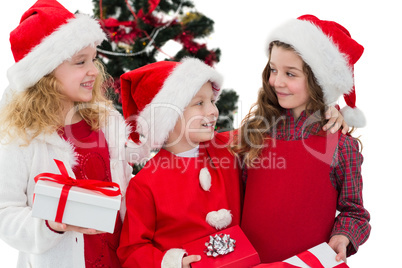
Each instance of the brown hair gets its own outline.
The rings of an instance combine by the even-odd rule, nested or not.
[[[17,137],[22,138],[27,145],[36,137],[41,133],[50,134],[64,126],[65,120],[61,116],[63,108],[62,101],[65,97],[60,92],[60,84],[52,73],[43,77],[33,86],[22,92],[15,93],[7,105],[0,110],[0,137],[1,143],[9,143]],[[85,121],[90,125],[93,130],[97,130],[104,126],[106,118],[108,114],[108,107],[112,107],[111,101],[107,99],[104,95],[111,79],[105,71],[104,67],[99,61],[95,61],[95,65],[99,71],[94,84],[91,101],[87,103],[76,103],[75,108]]]
[[[284,110],[279,104],[275,91],[269,84],[269,79],[271,71],[270,64],[270,56],[262,74],[263,87],[259,90],[257,102],[251,108],[249,112],[242,121],[238,134],[230,148],[232,152],[241,158],[247,166],[253,166],[253,161],[260,156],[262,149],[266,146],[264,141],[270,138],[266,135],[271,132],[278,122],[283,119],[282,115]],[[320,116],[318,120],[323,127],[326,121],[324,115],[326,108],[323,97],[323,92],[321,88],[318,84],[310,67],[303,61],[303,71],[307,78],[307,86],[310,97],[310,101],[307,103],[306,110],[309,115],[319,111]],[[297,53],[291,45],[278,41],[273,41],[269,47],[269,55],[271,55],[272,48],[275,46],[288,50],[293,51]]]

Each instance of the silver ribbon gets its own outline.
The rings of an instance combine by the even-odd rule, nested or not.
[[[234,251],[235,243],[237,241],[229,237],[231,236],[227,234],[217,234],[214,236],[210,236],[209,242],[206,242],[205,245],[208,248],[204,251],[207,256],[211,256],[216,257],[220,255],[224,255]]]

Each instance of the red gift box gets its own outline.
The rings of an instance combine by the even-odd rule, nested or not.
[[[296,255],[292,257],[281,262],[278,262],[266,264],[261,264],[254,267],[260,268],[349,268],[344,261],[338,262],[335,260],[336,254],[328,244],[324,242],[306,251]]]
[[[251,267],[260,263],[260,260],[258,254],[246,236],[238,225],[232,227],[218,232],[207,237],[202,238],[186,244],[182,247],[187,251],[188,255],[200,255],[202,259],[198,262],[191,263],[191,268],[197,268],[206,267],[210,268],[217,267],[232,267],[236,268]],[[210,241],[210,236],[214,237],[216,234],[221,235],[230,235],[230,237],[236,241],[235,244],[234,251],[224,255],[220,255],[216,257],[211,256],[207,256],[205,252],[207,249],[205,244]]]

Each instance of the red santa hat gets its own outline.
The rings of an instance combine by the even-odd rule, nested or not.
[[[12,52],[16,63],[10,67],[7,74],[11,90],[23,91],[32,86],[44,76],[50,73],[64,61],[70,58],[77,52],[90,45],[95,46],[100,44],[107,37],[97,21],[85,15],[72,13],[55,0],[39,0],[22,15],[19,26],[10,33],[10,40]]]
[[[364,115],[356,106],[356,96],[354,82],[354,65],[362,55],[364,48],[352,38],[348,30],[341,25],[333,21],[329,21],[321,20],[312,15],[303,15],[296,19],[290,20],[274,30],[268,38],[267,43],[269,44],[273,41],[279,41],[291,45],[302,58],[311,68],[318,83],[323,90],[325,103],[330,104],[334,102],[343,94],[347,106],[341,110],[345,120],[350,126],[363,127],[366,122]]]
[[[200,89],[207,81],[211,82],[216,97],[220,96],[223,79],[218,72],[198,59],[192,58],[187,58],[179,62],[163,61],[150,64],[126,73],[121,76],[121,91],[123,114],[129,124],[133,127],[133,131],[130,137],[135,144],[130,151],[130,162],[142,162],[146,160],[151,150],[161,148],[168,137],[169,132],[173,130],[184,109],[190,102]]]

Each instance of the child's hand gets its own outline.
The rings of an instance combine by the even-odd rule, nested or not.
[[[336,261],[338,261],[343,260],[345,263],[346,261],[346,249],[350,241],[349,240],[346,236],[342,235],[334,235],[330,240],[328,244],[337,254],[336,257]]]
[[[184,257],[182,260],[182,267],[185,268],[190,268],[191,266],[190,264],[194,262],[197,262],[201,260],[201,256],[199,255],[191,255]]]
[[[103,233],[105,232],[94,230],[96,229],[85,228],[71,225],[63,224],[65,223],[60,223],[49,221],[47,221],[48,224],[51,229],[55,231],[60,232],[72,231],[79,232],[85,234],[91,235],[92,234],[98,234]]]
[[[349,127],[347,123],[345,122],[343,116],[335,107],[331,106],[328,109],[325,114],[327,120],[328,119],[329,120],[325,126],[323,126],[323,130],[325,131],[329,129],[331,133],[334,133],[339,130],[342,125],[343,128],[341,133],[345,134],[349,131]]]

